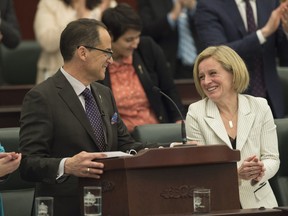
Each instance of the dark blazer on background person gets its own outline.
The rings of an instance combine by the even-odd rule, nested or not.
[[[158,119],[160,123],[174,123],[178,120],[181,120],[181,117],[176,109],[172,103],[167,98],[163,97],[160,93],[153,90],[152,87],[155,86],[157,87],[166,94],[174,101],[179,108],[184,117],[185,111],[183,105],[177,92],[176,86],[173,80],[166,74],[171,73],[169,69],[165,64],[166,60],[163,58],[164,56],[160,47],[149,37],[142,36],[140,39],[140,42],[137,49],[133,52],[133,65],[143,87],[148,99],[150,104]],[[109,72],[108,70],[102,83],[110,87],[111,87]]]
[[[67,157],[71,157],[82,151],[91,152],[99,152],[96,139],[91,126],[81,103],[73,88],[60,70],[56,74],[32,89],[26,95],[22,106],[20,136],[20,150],[23,155],[20,168],[21,176],[25,179],[37,182],[36,187],[35,196],[51,196],[57,199],[57,203],[54,207],[57,211],[57,215],[68,215],[67,211],[72,215],[80,215],[79,208],[80,202],[82,198],[78,187],[78,178],[74,176],[63,177],[65,180],[56,181],[57,173],[61,159]],[[103,121],[105,141],[107,151],[113,151],[120,150],[125,152],[126,150],[142,148],[142,145],[134,141],[129,134],[126,127],[119,116],[115,102],[110,89],[103,85],[95,82],[91,84],[91,89],[99,108]],[[39,156],[31,154],[36,151],[42,153]],[[67,213],[60,214],[63,210]]]
[[[15,48],[20,44],[21,40],[21,35],[17,18],[14,9],[13,4],[13,0],[1,0],[0,3],[0,20],[1,18],[0,25],[0,32],[1,34],[0,45],[4,45],[6,47],[10,49],[14,49]],[[5,82],[3,77],[2,76],[2,65],[0,65],[0,84],[4,84]],[[2,60],[2,53],[0,49],[0,60]]]
[[[0,31],[3,36],[1,43],[8,48],[13,48],[17,47],[21,40],[21,36],[18,21],[15,13],[13,4],[13,0],[1,0],[0,3],[1,18],[0,25]]]
[[[198,37],[202,40],[202,44],[206,47],[213,45],[227,45],[234,49],[244,60],[249,70],[253,64],[253,58],[256,53],[261,53],[263,62],[264,80],[266,86],[269,104],[271,107],[275,118],[281,118],[284,114],[284,106],[283,93],[280,80],[277,73],[277,56],[279,61],[280,65],[287,66],[288,64],[288,41],[284,32],[280,26],[276,32],[269,37],[265,43],[261,45],[256,34],[256,32],[251,34],[247,33],[241,16],[234,0],[203,0],[198,1],[195,19],[195,24],[197,29]],[[258,27],[261,28],[266,24],[272,12],[279,4],[279,0],[256,0],[258,20]]]
[[[159,1],[155,0],[138,0],[138,8],[139,14],[143,23],[142,35],[148,35],[152,37],[155,41],[163,50],[172,72],[176,73],[175,69],[177,57],[177,54],[179,39],[177,24],[174,29],[173,27],[172,29],[167,19],[167,15],[173,7],[173,0],[163,0]],[[194,23],[194,16],[188,16],[189,18],[190,29],[192,33],[193,38],[195,42],[196,48],[199,52],[201,49],[201,45],[199,41]]]

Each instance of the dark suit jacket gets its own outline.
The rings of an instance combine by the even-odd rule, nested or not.
[[[178,42],[179,39],[178,34],[178,29],[176,24],[176,28],[172,28],[168,22],[167,18],[167,14],[170,12],[173,7],[173,0],[137,0],[138,3],[139,13],[143,23],[143,29],[142,34],[151,36],[160,46],[163,50],[169,63],[171,64],[171,71],[174,72],[177,58]],[[189,16],[190,29],[196,45],[197,50],[201,49],[198,37],[196,33],[194,22],[194,16]]]
[[[54,196],[55,216],[70,215],[80,215],[80,202],[82,197],[78,188],[78,178],[73,176],[67,177],[66,181],[59,183],[56,179],[59,164],[62,158],[74,156],[82,151],[93,152],[99,151],[97,145],[92,129],[83,107],[71,85],[59,70],[54,76],[48,79],[34,88],[26,94],[22,108],[21,118],[20,139],[20,151],[23,155],[20,167],[21,176],[26,180],[38,182],[36,188],[36,196]],[[129,134],[119,115],[117,121],[112,125],[111,120],[114,113],[118,113],[116,105],[110,89],[96,82],[91,84],[91,88],[101,113],[104,126],[107,149],[107,151],[138,149],[143,147],[139,143],[135,143]]]
[[[280,26],[278,30],[272,35],[271,35],[263,45],[260,44],[255,31],[252,35],[247,33],[237,6],[234,0],[200,0],[197,5],[195,20],[196,28],[199,36],[206,47],[213,45],[219,45],[224,44],[229,46],[235,50],[245,61],[250,72],[253,71],[253,57],[258,54],[261,55],[263,61],[264,79],[268,94],[268,100],[273,111],[274,117],[281,118],[284,114],[284,104],[281,84],[276,69],[276,58],[279,57],[280,63],[283,65],[288,65],[288,42],[286,36]],[[268,20],[272,12],[279,4],[279,0],[256,0],[257,7],[258,23],[259,28],[262,28]]]
[[[7,47],[10,48],[14,48],[19,44],[21,39],[19,27],[17,19],[15,13],[13,5],[12,0],[1,0],[0,2],[1,20],[0,31],[3,35],[2,43]]]
[[[165,63],[166,61],[165,57],[160,47],[149,37],[141,37],[140,42],[137,49],[133,52],[133,65],[148,98],[149,102],[157,117],[160,123],[172,123],[182,119],[181,117],[173,104],[166,98],[162,96],[159,92],[153,91],[153,86],[157,87],[166,94],[176,103],[180,110],[183,116],[185,111],[173,80],[172,75],[169,69]],[[111,88],[111,86],[109,71],[107,71],[103,83]]]

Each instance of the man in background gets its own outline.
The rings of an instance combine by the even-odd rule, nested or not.
[[[201,49],[194,24],[194,18],[197,2],[196,0],[163,0],[159,1],[153,0],[138,0],[138,5],[139,13],[143,23],[143,28],[142,35],[149,35],[160,45],[163,50],[174,77],[175,79],[186,78],[192,78],[192,74],[194,61],[199,50]]]
[[[288,29],[287,3],[283,3],[279,7],[279,0],[202,0],[198,2],[195,17],[195,22],[198,34],[205,47],[219,45],[227,45],[232,48],[244,59],[251,77],[249,86],[247,93],[252,95],[266,98],[271,108],[275,118],[280,118],[284,116],[284,105],[283,92],[280,80],[277,73],[277,65],[288,66],[288,42],[287,37],[288,33]]]
[[[10,49],[16,48],[19,44],[21,41],[21,36],[17,19],[14,9],[13,4],[13,0],[1,0],[0,3],[0,43],[1,47],[2,45]],[[0,64],[0,85],[4,82],[2,76],[2,69]],[[0,48],[0,62],[1,64],[2,58],[2,54]]]

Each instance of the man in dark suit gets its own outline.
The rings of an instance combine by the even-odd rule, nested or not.
[[[218,45],[224,44],[229,46],[235,50],[244,60],[250,73],[251,82],[247,93],[257,96],[252,90],[255,85],[256,69],[259,65],[255,64],[255,56],[261,61],[262,66],[259,74],[263,81],[264,95],[268,101],[275,118],[281,118],[284,114],[284,104],[282,88],[276,69],[278,57],[279,65],[288,66],[288,44],[287,37],[280,24],[282,12],[286,10],[285,7],[279,7],[279,0],[252,0],[248,1],[251,6],[256,24],[257,30],[249,32],[248,25],[246,18],[246,2],[243,0],[202,0],[198,2],[195,17],[195,23],[198,34],[205,46]]]
[[[37,182],[35,196],[54,196],[54,216],[73,215],[81,216],[80,203],[82,199],[78,185],[79,177],[99,178],[103,171],[103,164],[94,160],[106,156],[99,151],[113,151],[117,150],[126,151],[132,149],[138,150],[143,148],[142,144],[136,143],[130,136],[118,113],[116,105],[110,89],[94,81],[104,79],[106,67],[112,62],[111,38],[103,23],[92,19],[80,19],[69,23],[60,36],[60,48],[64,61],[64,66],[54,75],[28,92],[24,99],[21,116],[20,139],[20,151],[23,156],[20,168],[21,176],[26,180]],[[98,120],[100,131],[93,127],[88,116],[88,105],[84,91],[90,89],[100,114]],[[103,136],[104,142],[100,146],[99,133]]]
[[[175,78],[192,78],[192,73],[194,61],[200,47],[194,24],[194,17],[196,6],[196,0],[163,0],[159,1],[151,0],[138,0],[138,7],[140,16],[143,22],[143,28],[142,35],[147,35],[152,37],[160,46],[163,50],[169,65],[170,66]],[[190,35],[192,42],[185,47],[193,46],[192,47],[185,56],[181,56],[184,52],[180,45],[180,42],[183,38],[183,43],[185,43],[185,35]],[[187,31],[183,30],[180,20],[186,17],[187,21]],[[184,57],[189,57],[188,61],[182,58]]]

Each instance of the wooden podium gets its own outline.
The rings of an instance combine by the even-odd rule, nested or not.
[[[135,216],[165,214],[180,214],[193,212],[193,189],[201,187],[211,189],[211,210],[227,210],[240,208],[237,169],[236,162],[240,160],[240,152],[237,150],[232,150],[225,145],[211,145],[207,146],[199,146],[195,147],[191,146],[168,148],[150,149],[141,151],[137,155],[130,157],[113,158],[103,160],[105,168],[102,177],[98,180],[87,178],[81,178],[79,184],[82,192],[83,186],[90,185],[101,185],[103,190],[102,211],[104,216]],[[83,209],[83,200],[81,204]]]

